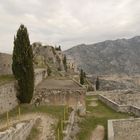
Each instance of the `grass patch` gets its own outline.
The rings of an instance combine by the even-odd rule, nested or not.
[[[58,125],[57,123],[54,127],[54,129],[57,136],[58,127],[60,131],[60,140],[62,140],[63,136],[62,135],[62,129],[61,129],[62,127],[60,121],[61,120],[63,120],[64,116],[64,108],[65,110],[65,117],[67,120],[70,112],[71,112],[71,108],[66,108],[66,106],[60,105],[61,106],[47,105],[41,105],[37,107],[33,106],[35,105],[25,104],[21,104],[20,108],[21,110],[21,115],[23,115],[31,113],[45,113],[51,115],[53,117],[58,119]],[[38,131],[37,126],[34,126],[32,130],[28,139],[26,140],[32,140],[37,139],[36,137],[38,136],[39,130]],[[13,117],[17,117],[18,115],[18,107],[17,107],[9,112],[9,116],[10,118]],[[4,115],[0,115],[0,120],[2,120],[6,122],[6,113],[2,114]],[[63,128],[65,126],[64,122],[63,124]]]
[[[31,131],[28,137],[27,136],[27,140],[38,140],[39,139],[39,135],[40,131],[38,127],[39,127],[40,123],[41,120],[38,119],[36,123],[31,130]]]
[[[95,102],[99,105],[95,107],[90,106],[88,105],[92,102],[91,98],[92,99],[98,98],[95,96],[87,96],[86,99],[86,107],[88,112],[89,112],[83,119],[79,124],[79,126],[81,129],[79,133],[77,135],[78,140],[89,140],[90,138],[91,133],[95,128],[97,125],[101,125],[104,126],[105,130],[105,136],[104,140],[107,140],[107,120],[111,119],[115,119],[126,118],[130,117],[128,114],[124,113],[120,113],[116,112],[110,108],[108,107],[103,103],[97,100],[98,101],[94,101]]]
[[[21,115],[27,114],[30,113],[46,113],[51,115],[56,118],[58,118],[58,119],[63,117],[63,114],[65,106],[61,106],[45,105],[41,105],[37,107],[33,106],[35,105],[25,104],[21,104],[20,107],[21,111]],[[15,108],[9,112],[9,116],[12,117],[17,116],[18,114],[18,107]],[[4,115],[0,115],[0,120],[5,120],[6,118],[6,113],[2,114]]]
[[[1,75],[0,78],[0,85],[7,83],[16,79],[14,77],[13,75]]]

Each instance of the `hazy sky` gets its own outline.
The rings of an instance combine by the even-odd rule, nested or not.
[[[93,43],[104,40],[109,39],[113,39],[126,37],[126,38],[135,36],[136,35],[140,35],[140,0],[0,0],[0,52],[12,52],[13,46],[13,39],[20,24],[23,23],[28,29],[30,37],[31,43],[39,41],[45,44],[52,44],[57,45],[61,44],[64,50],[72,46],[83,43]]]

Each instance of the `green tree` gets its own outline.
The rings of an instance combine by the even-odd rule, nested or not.
[[[80,75],[80,84],[83,85],[84,83],[84,73],[82,69],[81,68]]]
[[[99,77],[96,78],[96,84],[95,82],[96,86],[96,90],[99,90],[100,86]]]
[[[64,57],[63,62],[65,71],[67,72],[67,59],[65,54]]]
[[[59,44],[58,50],[61,51],[61,46]]]
[[[24,103],[30,103],[31,100],[33,95],[34,89],[34,77],[33,60],[33,56],[32,47],[31,47],[28,33],[27,29],[24,25],[20,25],[20,26],[17,32],[16,37],[14,37],[14,42],[13,59],[12,67],[13,73],[14,74],[16,79],[18,82],[19,89],[19,93],[18,97],[21,102]]]
[[[83,72],[84,78],[86,78],[86,72]]]
[[[50,66],[48,65],[47,73],[49,77],[50,76],[52,71],[51,70]]]

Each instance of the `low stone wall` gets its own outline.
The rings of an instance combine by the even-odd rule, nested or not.
[[[100,100],[108,106],[115,110],[115,111],[120,112],[132,113],[136,115],[136,116],[140,116],[140,108],[133,105],[120,105],[113,101],[103,95],[98,95],[98,99]]]
[[[17,93],[17,89],[16,82],[11,82],[0,86],[0,114],[1,114],[12,109],[18,105],[18,101],[16,97]]]
[[[31,120],[23,122],[17,124],[13,127],[11,127],[5,131],[4,132],[0,132],[0,140],[26,140],[26,139],[30,133],[30,132],[32,128],[35,123],[35,120]]]
[[[118,105],[118,104],[109,99],[102,95],[98,95],[98,99],[104,103],[108,106],[115,110],[116,111],[118,111],[119,110]]]
[[[130,106],[130,112],[136,115],[136,116],[140,116],[140,108],[139,108],[135,106]]]
[[[85,98],[86,90],[82,89],[40,89],[35,91],[35,97],[34,97],[32,102],[34,103],[37,98],[39,98],[41,103],[41,104],[56,105],[67,105],[74,108],[78,106],[78,104],[82,104],[80,105],[85,106]]]
[[[108,120],[108,140],[126,140],[124,139],[131,140],[139,140],[140,136],[140,118],[136,118],[134,119],[122,119],[112,120]]]

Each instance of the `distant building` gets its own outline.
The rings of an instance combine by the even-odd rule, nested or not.
[[[68,70],[69,70],[73,72],[77,72],[78,70],[77,71],[77,66],[75,62],[72,58],[68,57],[67,58],[67,66]]]

